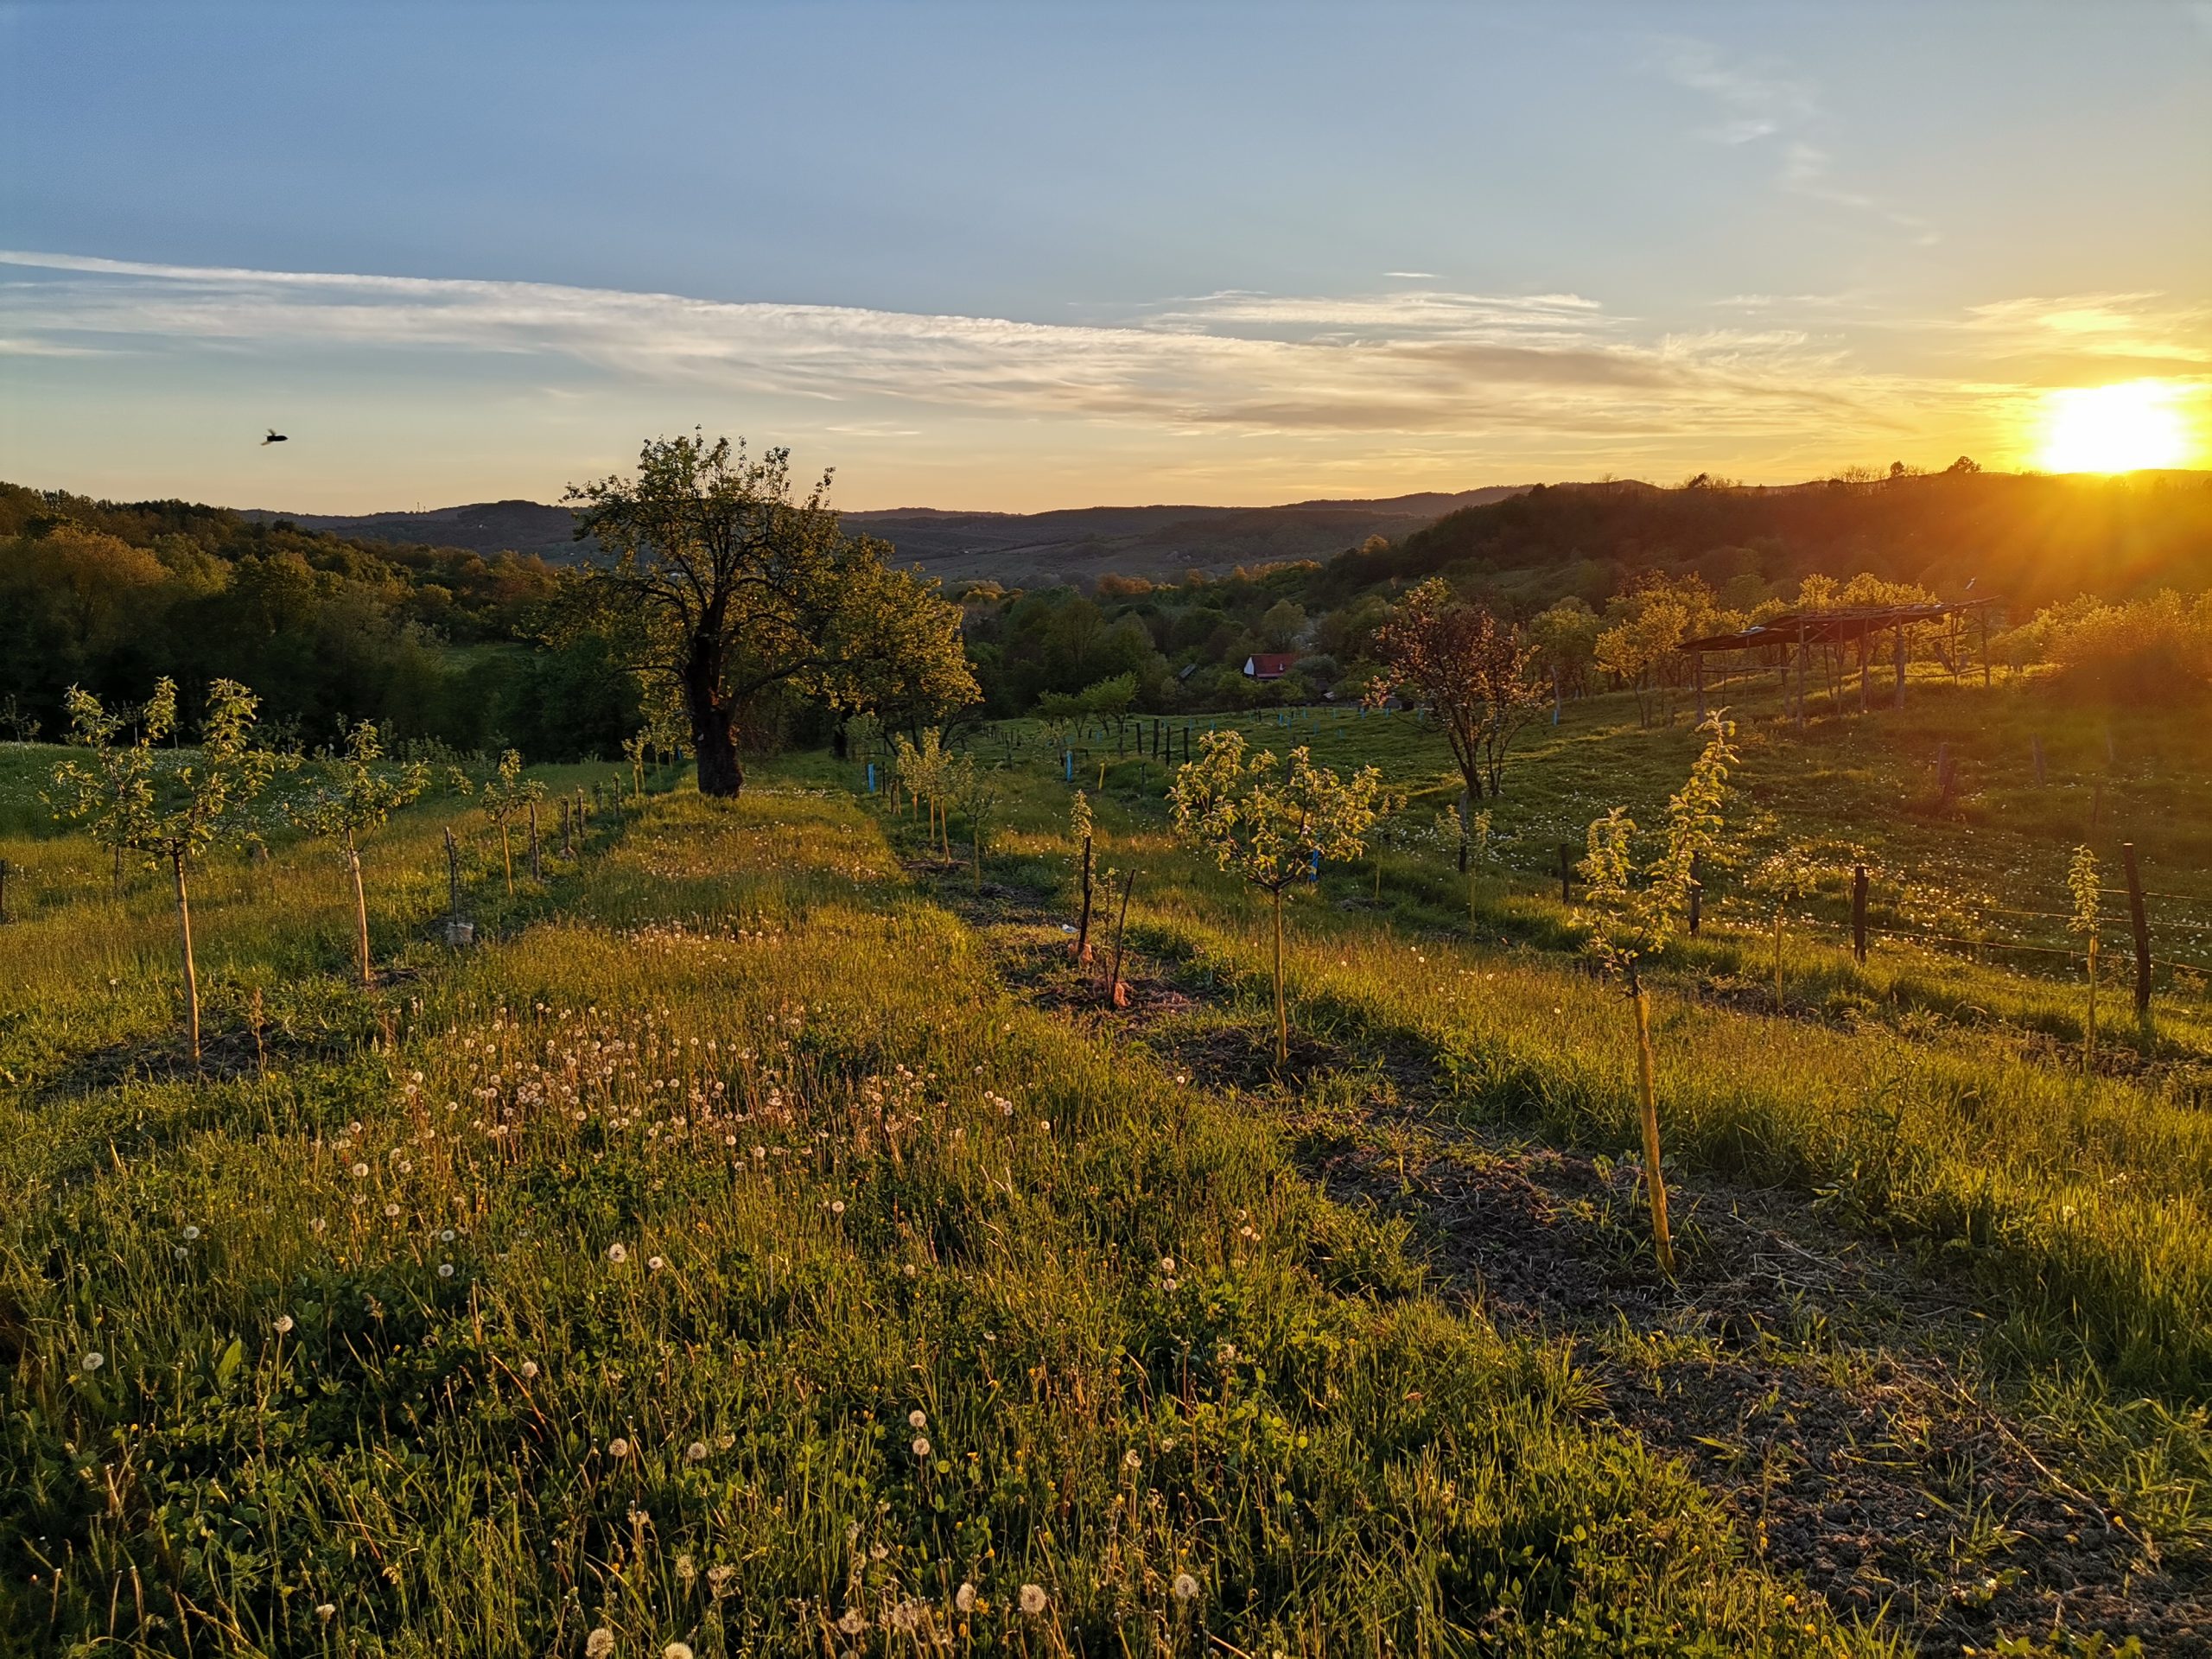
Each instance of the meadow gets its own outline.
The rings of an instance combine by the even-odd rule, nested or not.
[[[951,861],[849,760],[788,756],[727,805],[668,779],[510,895],[480,814],[453,799],[408,809],[365,850],[378,986],[352,982],[350,892],[328,851],[276,839],[268,861],[212,858],[195,902],[210,1039],[197,1071],[181,1048],[168,895],[150,876],[115,899],[101,852],[44,822],[35,793],[55,750],[0,749],[0,851],[14,873],[0,950],[0,1337],[8,1355],[0,1643],[29,1653],[1853,1653],[2202,1649],[2206,1635],[2211,1286],[2202,987],[2168,969],[2145,1027],[2118,1017],[2083,1077],[2079,972],[2035,957],[1879,938],[1863,968],[1833,938],[1833,893],[1799,904],[1773,1008],[1764,906],[1718,877],[1707,928],[1656,972],[1660,1084],[1682,1267],[1656,1274],[1637,1193],[1630,1032],[1620,995],[1586,970],[1549,875],[1560,842],[1616,800],[1645,810],[1680,780],[1692,743],[1612,699],[1530,732],[1471,884],[1427,831],[1302,887],[1292,907],[1292,1058],[1274,1064],[1259,907],[1168,834],[1159,764],[1079,747],[1126,931],[1126,1007],[1067,951],[1075,865],[1065,764],[1029,724],[972,740],[1008,763],[979,882],[955,816]],[[1885,870],[2053,911],[2074,841],[2131,836],[2162,893],[2203,868],[2205,770],[2183,721],[2103,725],[2009,695],[1933,684],[1882,729],[1816,711],[1802,739],[1744,700],[1746,837],[1847,834]],[[1449,798],[1440,746],[1409,716],[1319,715],[1253,734],[1387,768],[1424,825]],[[446,829],[459,833],[474,946],[446,946]],[[1935,743],[1954,744],[1965,782],[1941,804],[1929,784]],[[2028,730],[2044,740],[2046,782],[2024,771]]]

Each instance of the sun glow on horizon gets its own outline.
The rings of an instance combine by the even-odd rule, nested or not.
[[[2040,413],[2041,439],[2037,457],[2040,466],[2053,472],[2109,474],[2189,466],[2195,443],[2183,387],[2166,382],[2147,379],[2095,387],[2057,389],[2044,395]]]

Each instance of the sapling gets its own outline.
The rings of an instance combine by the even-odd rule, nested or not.
[[[2097,858],[2090,847],[2081,844],[2072,855],[2066,880],[2074,908],[2069,929],[2084,940],[2088,987],[2088,1005],[2082,1065],[2085,1077],[2092,1073],[2097,1033],[2100,880]]]
[[[1716,712],[1703,723],[1707,740],[1681,791],[1670,798],[1661,850],[1639,871],[1635,856],[1636,824],[1618,805],[1588,827],[1587,855],[1580,866],[1594,915],[1581,918],[1590,935],[1589,952],[1602,971],[1621,981],[1631,1003],[1637,1046],[1640,1114],[1647,1189],[1653,1220],[1656,1253],[1662,1270],[1671,1278],[1675,1271],[1662,1166],[1649,997],[1640,976],[1640,963],[1660,954],[1676,927],[1685,923],[1694,862],[1718,851],[1722,842],[1727,771],[1736,758],[1731,741],[1735,727]]]
[[[1071,839],[1081,847],[1081,904],[1074,954],[1078,962],[1089,960],[1088,935],[1093,908],[1094,842],[1095,826],[1091,810],[1084,792],[1077,789],[1072,798],[1070,817]]]
[[[644,778],[646,758],[653,741],[651,729],[642,729],[623,741],[621,747],[625,757],[630,764],[633,797],[642,805],[644,796]]]
[[[539,780],[522,778],[523,761],[518,752],[510,748],[503,753],[493,779],[486,782],[480,793],[484,811],[498,827],[501,836],[506,892],[511,898],[514,891],[510,828],[513,816],[544,796],[544,785]]]
[[[185,985],[189,1047],[195,1065],[201,1058],[199,997],[190,919],[189,868],[192,861],[216,842],[228,819],[263,790],[282,758],[250,742],[258,700],[245,687],[224,678],[210,684],[198,761],[173,762],[158,756],[158,747],[178,731],[176,687],[164,677],[143,711],[134,741],[118,742],[124,719],[105,709],[95,696],[73,686],[65,698],[73,741],[90,752],[89,763],[67,759],[53,772],[54,795],[48,798],[61,818],[90,821],[96,838],[117,849],[138,852],[150,868],[166,861],[173,875]]]
[[[383,825],[391,814],[421,797],[431,785],[430,768],[418,761],[393,768],[386,765],[378,727],[364,721],[347,728],[343,750],[322,755],[316,763],[318,779],[308,791],[284,803],[284,815],[292,824],[308,836],[334,842],[350,875],[354,899],[358,963],[363,986],[374,985],[368,918],[359,846],[361,837]]]
[[[1771,925],[1775,1009],[1777,1014],[1786,1012],[1783,944],[1785,918],[1788,906],[1817,891],[1822,870],[1805,847],[1792,842],[1770,855],[1751,872],[1750,886],[1772,901]]]
[[[975,889],[979,894],[982,887],[982,870],[988,830],[1001,803],[996,767],[980,767],[972,755],[962,754],[946,766],[944,785],[949,800],[962,811],[969,830]]]
[[[1197,760],[1178,769],[1171,791],[1176,829],[1182,839],[1214,853],[1219,868],[1269,894],[1273,915],[1273,980],[1278,1064],[1287,1059],[1287,1022],[1284,982],[1284,895],[1291,884],[1310,878],[1318,858],[1354,859],[1364,853],[1364,836],[1375,820],[1382,787],[1376,768],[1368,766],[1348,779],[1312,764],[1309,750],[1301,746],[1290,751],[1287,766],[1269,750],[1248,758],[1242,734],[1231,730],[1206,734]]]

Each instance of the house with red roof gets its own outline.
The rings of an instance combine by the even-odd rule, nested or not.
[[[1248,657],[1243,669],[1243,676],[1260,681],[1274,681],[1282,677],[1297,659],[1294,653],[1256,654]]]

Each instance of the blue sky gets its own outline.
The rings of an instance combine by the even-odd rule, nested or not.
[[[2212,378],[2212,6],[2139,3],[2056,6],[1398,6],[16,5],[0,9],[10,87],[0,125],[0,477],[101,493],[335,511],[556,493],[564,481],[620,467],[644,435],[697,426],[791,444],[804,467],[837,466],[843,504],[1027,508],[1112,500],[1262,501],[1605,475],[1800,478],[1858,463],[2032,461],[2040,402],[2052,389],[2149,378],[2199,410]]]

